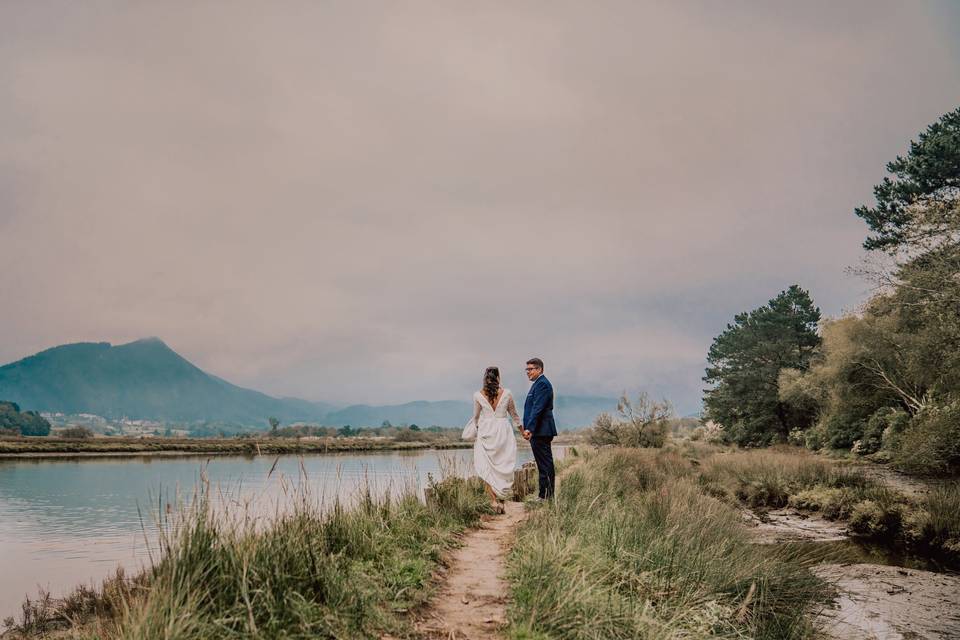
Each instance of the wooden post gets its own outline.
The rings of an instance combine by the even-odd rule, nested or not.
[[[534,462],[526,462],[519,469],[515,470],[513,489],[513,500],[518,502],[522,501],[528,495],[534,492],[537,486],[538,478],[537,469]]]

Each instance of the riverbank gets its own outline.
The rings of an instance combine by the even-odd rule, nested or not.
[[[757,543],[822,560],[811,569],[836,592],[832,603],[815,615],[815,628],[826,638],[833,640],[891,639],[944,640],[960,636],[960,576],[956,541],[960,538],[960,515],[957,510],[955,486],[947,480],[912,477],[870,463],[828,460],[799,450],[783,449],[701,455],[701,482],[713,493],[739,507],[749,532]]]
[[[522,524],[516,538],[524,541],[509,558],[513,600],[510,616],[510,637],[517,640],[539,637],[679,638],[686,637],[816,638],[825,633],[831,638],[946,638],[958,628],[956,620],[943,620],[942,607],[960,603],[960,577],[917,568],[941,566],[928,554],[950,555],[960,518],[941,486],[915,496],[902,494],[858,469],[797,450],[736,450],[675,441],[661,450],[627,449],[603,450],[567,478],[555,504],[539,510]],[[906,527],[915,532],[909,547],[916,557],[901,557]],[[878,624],[901,635],[870,635]],[[875,550],[871,555],[861,541],[869,541]]]
[[[727,450],[687,444],[682,450],[687,457],[696,462],[698,483],[705,492],[729,503],[747,507],[762,520],[769,521],[769,515],[790,516],[783,509],[805,516],[811,515],[834,524],[847,535],[903,553],[932,557],[944,566],[960,568],[960,483],[947,481],[925,484],[920,480],[899,474],[894,478],[884,468],[833,461],[798,448],[755,450]]]
[[[245,514],[214,509],[210,487],[203,487],[191,506],[157,513],[161,544],[152,567],[134,577],[120,573],[97,589],[81,587],[63,599],[34,602],[24,606],[24,616],[4,638],[36,638],[59,633],[74,638],[106,639],[175,637],[183,639],[225,637],[377,637],[408,634],[412,629],[411,611],[421,605],[430,594],[441,556],[456,544],[460,531],[478,525],[480,517],[491,510],[478,482],[449,478],[431,488],[433,499],[427,504],[412,492],[397,498],[374,498],[368,493],[356,506],[321,509],[306,493],[292,497],[296,507],[266,528],[257,528]]]
[[[516,538],[523,541],[510,556],[509,569],[513,600],[510,615],[510,637],[517,639],[543,637],[560,639],[592,637],[641,639],[695,637],[807,638],[815,634],[809,611],[825,606],[831,594],[828,585],[812,573],[808,563],[776,548],[753,544],[736,508],[702,492],[696,481],[695,464],[675,451],[616,449],[599,452],[566,476],[555,503],[540,508],[522,524]]]
[[[608,449],[588,454],[582,463],[565,473],[555,502],[512,505],[507,527],[522,521],[517,531],[497,531],[516,543],[507,556],[505,584],[491,580],[491,592],[505,585],[504,597],[495,602],[498,613],[479,621],[490,630],[506,620],[505,634],[512,639],[746,637],[764,639],[830,637],[851,639],[881,623],[917,638],[939,638],[940,608],[960,601],[960,578],[887,557],[879,560],[853,551],[850,519],[802,509],[797,497],[841,488],[837,504],[854,506],[890,491],[854,468],[795,450],[741,451],[675,441],[662,449]],[[409,493],[393,499],[362,498],[355,508],[316,509],[305,499],[290,514],[258,531],[242,526],[245,518],[215,518],[205,509],[156,513],[165,536],[153,569],[135,577],[119,576],[98,590],[80,589],[64,600],[32,603],[21,625],[29,638],[40,636],[74,620],[69,637],[114,639],[158,636],[160,630],[174,628],[176,637],[416,637],[418,617],[429,597],[457,572],[443,562],[453,548],[483,533],[460,534],[477,526],[490,507],[476,483],[450,478],[429,490],[426,504]],[[483,600],[457,597],[465,612],[479,607]],[[925,518],[951,527],[943,511]]]
[[[113,457],[137,456],[244,455],[272,455],[434,449],[456,449],[473,447],[471,442],[398,441],[394,440],[346,437],[334,438],[229,438],[207,439],[177,438],[131,438],[113,437],[82,439],[47,438],[0,438],[0,458]]]

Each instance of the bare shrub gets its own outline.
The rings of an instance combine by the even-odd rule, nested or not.
[[[652,447],[658,448],[663,446],[669,431],[672,414],[672,408],[666,400],[658,401],[652,400],[646,393],[641,393],[634,402],[624,394],[618,403],[616,417],[604,412],[597,417],[593,426],[587,433],[588,441],[595,446]]]
[[[94,432],[89,428],[84,426],[76,425],[74,426],[68,427],[62,430],[58,433],[59,437],[66,439],[90,439],[94,437]]]

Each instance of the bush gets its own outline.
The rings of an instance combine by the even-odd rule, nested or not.
[[[960,470],[960,402],[953,402],[943,406],[930,408],[915,416],[900,438],[899,449],[894,458],[894,464],[900,468],[916,473],[947,474]]]
[[[659,402],[651,400],[646,394],[641,394],[635,402],[631,402],[626,396],[622,396],[618,404],[618,417],[603,412],[597,417],[592,428],[587,431],[588,442],[596,446],[615,446],[641,448],[658,448],[664,445],[669,431],[672,410],[668,402],[664,401]]]
[[[818,424],[804,433],[804,446],[808,449],[818,451],[826,446],[827,440],[826,432],[824,427]]]
[[[882,407],[869,417],[863,430],[862,438],[854,443],[855,453],[862,455],[870,455],[879,451],[886,445],[891,444],[894,434],[902,433],[910,417],[904,410],[891,407]]]
[[[416,429],[408,428],[402,428],[397,430],[397,432],[393,438],[398,442],[429,442],[437,439],[433,434]]]
[[[925,517],[920,528],[919,537],[930,546],[944,551],[955,556],[960,556],[960,484],[955,482],[935,488],[926,495],[923,504]]]
[[[90,439],[94,437],[94,433],[89,427],[77,425],[75,426],[68,427],[59,431],[58,436],[65,439]]]
[[[873,500],[866,500],[857,504],[854,508],[849,521],[849,528],[851,532],[864,537],[873,538],[882,538],[888,540],[894,539],[901,533],[904,514],[906,510],[902,504],[886,504]]]
[[[34,411],[21,412],[19,405],[13,402],[0,401],[0,428],[17,429],[22,436],[47,436],[50,432],[50,423],[44,418]]]

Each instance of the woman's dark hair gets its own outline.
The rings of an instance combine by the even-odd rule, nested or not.
[[[496,399],[500,388],[500,375],[498,367],[489,367],[484,371],[483,384],[483,392],[492,406]]]

